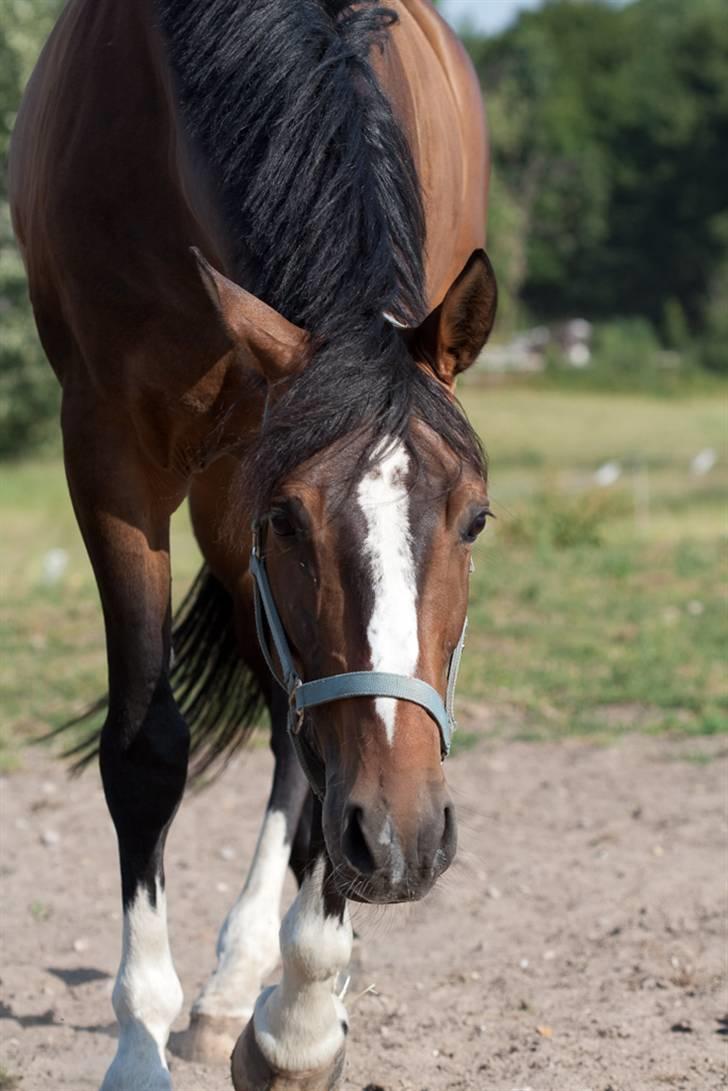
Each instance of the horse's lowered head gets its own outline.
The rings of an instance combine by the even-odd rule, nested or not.
[[[341,357],[313,384],[305,379],[318,365],[307,336],[275,312],[204,264],[202,274],[230,336],[269,383],[269,408],[256,464],[260,474],[270,473],[270,485],[259,492],[256,514],[258,559],[274,606],[261,626],[277,673],[286,676],[287,667],[273,631],[278,621],[296,679],[305,683],[354,673],[422,680],[428,693],[445,698],[452,658],[464,630],[472,546],[485,525],[489,510],[483,454],[453,395],[455,376],[473,363],[491,329],[496,305],[495,278],[484,251],[475,252],[440,304],[417,328],[397,329],[384,320],[377,335],[386,346],[384,362],[351,366]],[[296,744],[314,788],[323,800],[323,829],[337,889],[348,898],[379,903],[420,899],[452,862],[456,847],[456,820],[443,771],[448,725],[407,690],[401,700],[378,690],[363,697],[349,693],[302,710],[290,716]],[[316,389],[331,418],[343,412],[352,427],[329,424],[315,404]]]

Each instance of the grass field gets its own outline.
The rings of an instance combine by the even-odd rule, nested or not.
[[[477,549],[468,644],[461,675],[460,694],[488,703],[495,730],[522,737],[547,737],[575,732],[610,736],[629,729],[705,734],[728,730],[728,690],[725,667],[728,457],[725,396],[702,396],[687,400],[549,392],[530,389],[469,387],[463,398],[490,451],[492,505],[497,516]],[[3,467],[0,478],[3,561],[0,578],[0,689],[3,694],[0,760],[6,767],[17,761],[20,743],[75,713],[104,689],[105,654],[96,590],[71,510],[60,460],[52,457]],[[173,550],[176,601],[198,568],[199,558],[183,511],[174,519]],[[694,455],[709,447],[719,453],[715,467],[701,476],[690,471]],[[593,474],[607,462],[617,463],[618,477],[610,486],[597,486]],[[59,549],[68,560],[61,576],[52,576],[61,563]]]

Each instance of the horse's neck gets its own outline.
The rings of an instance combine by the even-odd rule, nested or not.
[[[420,0],[394,0],[400,23],[392,30],[388,49],[371,57],[379,77],[407,135],[422,184],[427,226],[426,270],[429,308],[438,304],[474,249],[484,246],[487,191],[488,155],[485,141],[482,100],[477,78],[461,44],[434,9]]]

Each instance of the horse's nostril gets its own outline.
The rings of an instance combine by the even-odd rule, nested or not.
[[[457,828],[454,809],[449,803],[444,808],[444,826],[441,846],[444,851],[449,854],[454,854],[457,841]]]
[[[342,840],[342,847],[345,858],[360,874],[371,875],[376,869],[376,864],[368,844],[362,827],[363,815],[362,807],[352,807],[349,812]]]

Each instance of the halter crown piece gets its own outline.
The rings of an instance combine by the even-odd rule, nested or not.
[[[314,793],[322,798],[324,793],[323,772],[313,754],[304,746],[301,736],[305,710],[339,700],[357,697],[385,697],[412,702],[424,708],[436,723],[440,736],[442,759],[448,755],[456,724],[454,716],[454,701],[457,676],[464,645],[467,618],[458,642],[450,658],[445,702],[435,688],[419,678],[380,671],[358,671],[339,674],[304,682],[296,670],[284,628],[271,589],[262,552],[263,530],[261,521],[254,521],[250,566],[253,583],[256,628],[261,651],[272,676],[289,697],[288,728],[298,756]],[[277,673],[263,621],[265,620],[281,668],[282,678]]]

